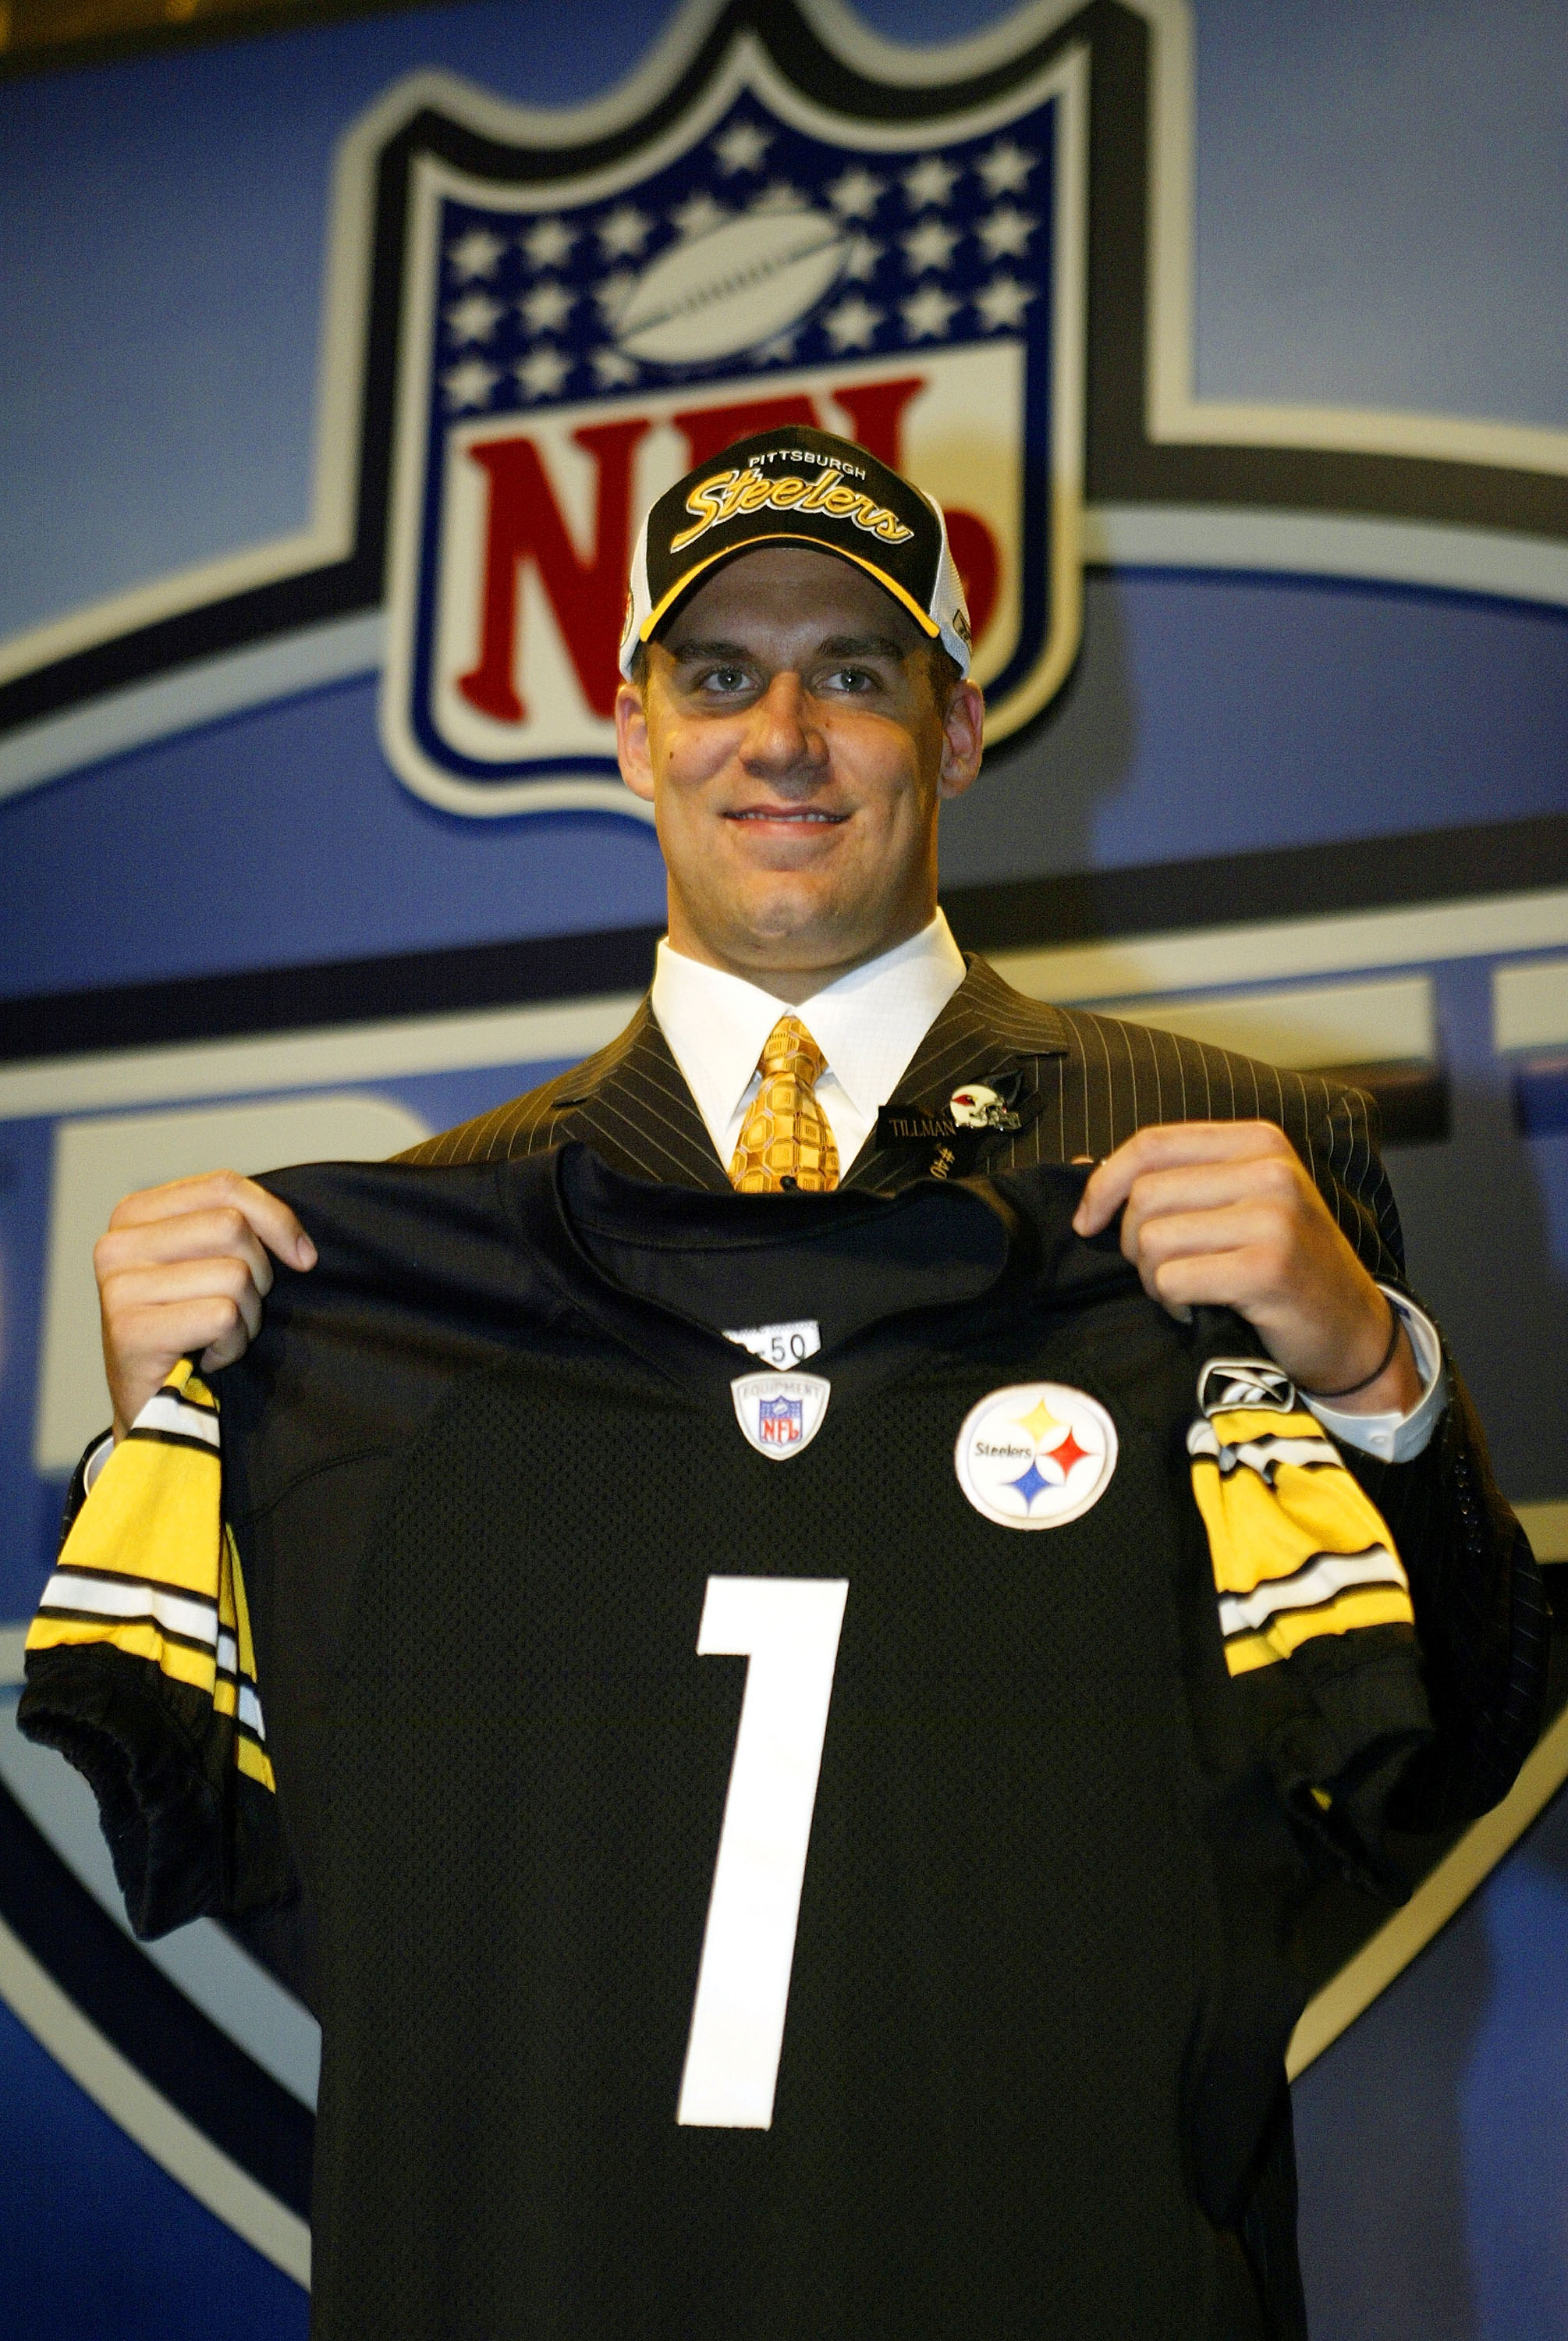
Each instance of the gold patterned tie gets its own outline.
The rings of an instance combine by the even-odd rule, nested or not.
[[[838,1152],[831,1131],[816,1099],[813,1086],[825,1069],[826,1059],[802,1021],[792,1014],[784,1014],[771,1031],[759,1057],[760,1087],[745,1117],[729,1171],[732,1185],[742,1193],[776,1192],[788,1184],[803,1191],[820,1192],[835,1188],[839,1179]]]

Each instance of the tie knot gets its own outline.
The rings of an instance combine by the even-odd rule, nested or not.
[[[765,1080],[787,1072],[807,1087],[813,1086],[826,1068],[826,1057],[802,1021],[793,1014],[786,1014],[778,1021],[762,1049],[758,1069]]]

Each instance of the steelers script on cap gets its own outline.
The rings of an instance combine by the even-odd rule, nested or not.
[[[960,1487],[970,1504],[989,1520],[1011,1529],[1036,1529],[1063,1525],[1087,1511],[1102,1496],[1116,1467],[1117,1439],[1113,1418],[1097,1400],[1069,1386],[1045,1382],[1001,1388],[987,1394],[967,1415],[955,1445],[955,1468]]]
[[[961,583],[950,553],[941,508],[901,475],[854,443],[805,425],[786,425],[740,440],[685,476],[654,503],[638,537],[620,657],[620,672],[630,677],[637,655],[684,593],[710,569],[743,550],[772,543],[799,543],[834,554],[869,573],[968,674],[971,653],[970,629]]]

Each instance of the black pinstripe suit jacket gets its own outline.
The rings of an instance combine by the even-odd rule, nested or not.
[[[970,957],[966,980],[935,1021],[898,1086],[896,1103],[942,1111],[958,1085],[1017,1074],[1024,1128],[981,1149],[985,1170],[1007,1170],[1107,1153],[1138,1126],[1180,1120],[1265,1118],[1280,1123],[1302,1154],[1357,1251],[1378,1274],[1403,1272],[1398,1214],[1377,1154],[1372,1107],[1364,1093],[1322,1077],[1279,1071],[1213,1047],[1099,1015],[1044,1005],[1014,991],[985,961]],[[625,1030],[596,1055],[533,1091],[412,1150],[404,1159],[430,1163],[511,1158],[580,1138],[629,1174],[724,1191],[727,1172],[646,998]],[[844,1185],[889,1187],[926,1172],[930,1155],[878,1147],[874,1133],[845,1175]]]
[[[983,961],[970,957],[966,980],[932,1024],[889,1101],[939,1111],[958,1085],[1017,1073],[1023,1128],[983,1147],[976,1168],[997,1171],[1106,1154],[1139,1126],[1188,1119],[1270,1119],[1285,1130],[1357,1254],[1377,1277],[1402,1281],[1404,1258],[1396,1205],[1377,1151],[1374,1107],[1361,1091],[1320,1076],[1279,1071],[1218,1049],[1094,1013],[1044,1005],[1015,991]],[[1350,1458],[1389,1522],[1410,1572],[1439,1738],[1409,1782],[1404,1818],[1416,1826],[1452,1822],[1483,1809],[1503,1793],[1537,1732],[1544,1686],[1546,1609],[1533,1556],[1492,1477],[1479,1420],[1456,1376],[1453,1401],[1424,1457],[1398,1467]],[[401,1159],[429,1165],[507,1160],[581,1140],[625,1174],[725,1192],[728,1174],[646,998],[624,1031],[591,1058],[521,1098],[420,1145]],[[893,1187],[929,1170],[928,1154],[878,1147],[874,1132],[844,1177],[845,1186]]]

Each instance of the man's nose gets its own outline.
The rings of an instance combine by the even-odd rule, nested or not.
[[[765,692],[753,703],[742,759],[748,770],[777,780],[796,776],[817,778],[825,771],[829,761],[827,742],[814,716],[809,698],[799,672],[785,671],[774,674]]]

